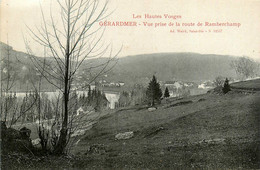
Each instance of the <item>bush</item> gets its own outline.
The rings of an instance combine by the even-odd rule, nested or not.
[[[2,153],[6,154],[12,152],[16,152],[29,153],[33,150],[33,146],[31,142],[30,135],[31,130],[24,127],[20,131],[12,128],[7,128],[5,124],[5,122],[1,122],[1,140],[2,138],[1,145],[1,149]]]
[[[224,83],[224,78],[221,76],[220,76],[216,77],[216,79],[214,81],[215,88],[216,87],[222,87]]]

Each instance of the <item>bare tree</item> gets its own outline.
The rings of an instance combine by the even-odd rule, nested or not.
[[[88,67],[88,71],[93,73],[91,78],[89,79],[88,84],[95,80],[99,76],[103,74],[112,68],[116,62],[112,63],[112,61],[116,61],[116,58],[120,50],[117,53],[113,54],[112,45],[104,45],[102,38],[104,34],[105,28],[96,26],[99,21],[107,17],[108,8],[107,10],[108,1],[104,2],[101,2],[97,0],[60,0],[56,2],[59,7],[59,20],[55,19],[53,13],[53,9],[50,9],[49,21],[41,8],[42,18],[42,23],[41,27],[37,27],[36,30],[28,27],[29,34],[34,41],[46,48],[46,52],[49,57],[43,69],[43,59],[34,56],[27,39],[25,39],[26,47],[32,61],[37,69],[40,70],[44,78],[51,84],[62,92],[63,96],[63,107],[64,111],[62,115],[62,127],[60,131],[59,138],[54,150],[56,154],[64,153],[67,144],[70,137],[69,128],[70,100],[72,89],[72,83],[77,77],[78,71],[81,66]],[[96,64],[91,63],[95,60],[89,60],[103,57],[103,56],[107,55],[106,61]],[[96,72],[92,71],[96,68]]]
[[[242,79],[250,78],[251,76],[251,78],[257,75],[257,72],[259,68],[259,64],[253,60],[249,58],[244,56],[245,57],[240,57],[240,58],[231,62],[231,67],[235,70],[238,75],[242,77]]]
[[[13,68],[13,64],[11,60],[10,60],[12,48],[8,45],[9,43],[7,42],[7,45],[3,45],[1,52],[3,57],[1,63],[1,105],[1,113],[5,112],[3,117],[5,122],[6,122],[9,110],[12,109],[13,103],[15,99],[14,98],[12,94],[9,94],[10,91],[14,85],[16,76],[16,73]]]
[[[35,101],[31,101],[30,103],[25,103],[28,98],[29,100],[29,96],[24,97],[21,101],[16,95],[17,94],[12,92],[12,90],[14,86],[17,79],[17,72],[14,65],[16,61],[17,61],[15,56],[12,56],[12,47],[10,47],[8,42],[7,40],[7,44],[2,44],[1,47],[1,100],[1,117],[3,122],[9,127],[11,127],[17,123],[20,119],[20,118],[25,117],[28,112],[33,106]]]

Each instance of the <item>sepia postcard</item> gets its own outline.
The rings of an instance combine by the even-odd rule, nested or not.
[[[131,169],[260,169],[260,26],[260,0],[97,0],[0,0],[0,36],[1,108],[1,170],[18,169]]]

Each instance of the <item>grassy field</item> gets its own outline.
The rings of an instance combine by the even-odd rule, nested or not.
[[[257,80],[252,80],[240,82],[235,83],[231,84],[232,89],[233,88],[241,89],[254,90],[258,90],[259,92],[260,88],[260,79],[255,79]]]
[[[236,90],[225,95],[209,94],[188,97],[181,99],[170,99],[165,103],[157,106],[157,110],[149,112],[146,106],[138,106],[126,108],[118,110],[113,113],[104,115],[78,142],[72,149],[73,159],[67,163],[60,163],[65,161],[54,157],[52,163],[48,160],[41,160],[31,166],[34,168],[46,168],[103,169],[206,169],[255,169],[260,168],[259,163],[259,148],[260,96],[260,92],[248,93],[244,91],[240,92]],[[116,140],[115,135],[133,130],[134,134],[132,138],[124,140]],[[234,85],[238,88],[245,87],[251,89],[257,87],[253,82],[243,83]],[[258,79],[255,83],[259,83]]]
[[[125,168],[171,169],[181,168],[216,168],[220,169],[231,168],[237,169],[238,168],[259,168],[259,134],[260,92],[253,93],[239,92],[235,91],[225,95],[209,94],[189,97],[179,100],[173,99],[167,103],[159,106],[157,110],[149,112],[146,107],[136,107],[119,110],[115,113],[103,118],[88,132],[73,150],[74,155],[81,155],[81,160],[74,165],[80,168],[90,167],[118,169]],[[127,140],[115,140],[115,135],[126,131],[134,131],[134,137]],[[252,81],[234,85],[237,87],[242,88],[246,87],[251,89],[257,87]],[[255,83],[259,84],[259,79]]]

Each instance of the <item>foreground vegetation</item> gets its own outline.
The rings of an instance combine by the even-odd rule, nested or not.
[[[156,111],[148,111],[146,106],[138,106],[121,109],[113,113],[104,115],[90,130],[77,141],[73,148],[70,156],[57,157],[53,156],[44,156],[11,154],[2,156],[3,164],[3,169],[26,168],[37,169],[61,169],[66,168],[83,169],[87,168],[92,169],[102,169],[106,168],[111,169],[138,169],[142,168],[155,169],[174,169],[178,168],[185,169],[195,168],[200,169],[204,168],[231,169],[243,168],[248,169],[255,169],[259,168],[259,131],[260,91],[233,90],[225,94],[210,93],[203,95],[195,96],[179,99],[172,98],[158,106]],[[116,140],[115,135],[125,132],[134,132],[133,138],[122,140]]]

